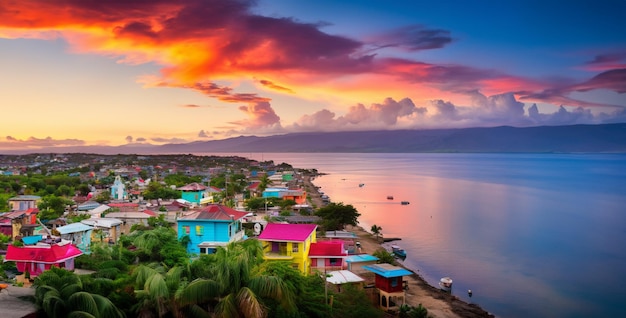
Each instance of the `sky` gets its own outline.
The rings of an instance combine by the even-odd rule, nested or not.
[[[246,135],[262,136],[301,132],[419,129],[621,123],[626,121],[626,0],[547,0],[477,1],[275,0],[134,0],[4,0],[0,2],[0,102],[4,119],[0,129],[0,149],[36,149],[40,147],[95,145],[158,144],[216,140]]]

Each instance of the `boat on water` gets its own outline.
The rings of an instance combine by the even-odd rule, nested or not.
[[[441,278],[439,283],[440,289],[445,291],[450,292],[452,288],[452,284],[453,282],[451,278],[449,277],[444,277],[442,278]]]
[[[359,186],[359,187],[363,187],[365,184],[364,183],[360,183]]]
[[[404,259],[406,258],[406,251],[399,246],[397,245],[391,245],[392,253],[395,256],[399,258]]]
[[[387,196],[388,201],[389,200],[393,200],[395,198],[392,196]]]
[[[408,205],[409,203],[409,201],[401,201],[401,204],[404,205]]]

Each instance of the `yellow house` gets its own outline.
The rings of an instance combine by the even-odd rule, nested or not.
[[[311,244],[316,242],[316,231],[317,225],[313,224],[288,224],[268,223],[258,238],[262,245],[264,252],[264,258],[267,260],[279,260],[290,261],[294,267],[298,269],[305,274],[309,273],[310,269],[309,253]]]

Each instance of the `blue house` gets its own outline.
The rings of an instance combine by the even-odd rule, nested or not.
[[[190,242],[187,246],[188,253],[193,254],[213,254],[218,246],[224,246],[231,242],[238,241],[244,239],[244,230],[242,226],[242,219],[249,213],[235,210],[220,204],[211,204],[201,209],[187,212],[177,219],[177,227],[179,239],[185,236],[189,236]]]
[[[188,201],[199,205],[202,200],[209,195],[207,191],[208,187],[198,183],[194,182],[181,187],[177,188],[177,190],[181,191],[181,198]]]

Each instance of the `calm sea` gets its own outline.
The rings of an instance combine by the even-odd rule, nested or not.
[[[242,154],[238,155],[258,160],[273,160],[277,164],[285,162],[299,168],[315,168],[327,174],[313,181],[334,201],[353,205],[361,214],[360,225],[368,229],[374,224],[382,227],[384,236],[402,238],[396,243],[407,250],[408,256],[404,263],[435,286],[441,277],[450,276],[454,281],[452,293],[466,301],[475,303],[499,317],[626,317],[626,184],[626,154],[374,154],[284,153]],[[409,205],[401,205],[399,201],[410,201]],[[469,288],[474,292],[472,297],[467,296]]]

